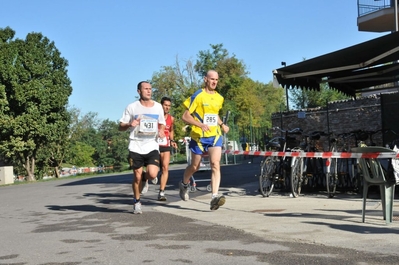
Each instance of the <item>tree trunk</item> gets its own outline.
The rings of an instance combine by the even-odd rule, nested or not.
[[[25,166],[25,168],[27,172],[27,178],[26,176],[27,181],[36,181],[36,179],[34,175],[35,161],[35,159],[28,156],[26,159]]]
[[[59,169],[59,168],[57,165],[55,168],[54,166],[54,170],[55,176],[56,178],[60,178]]]

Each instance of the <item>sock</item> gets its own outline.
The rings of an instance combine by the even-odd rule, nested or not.
[[[182,183],[184,187],[188,187],[188,182],[186,185],[182,180]]]
[[[140,199],[138,199],[134,198],[133,201],[135,205],[137,203],[140,202]]]
[[[219,196],[218,195],[216,192],[216,194],[212,194],[212,199]]]

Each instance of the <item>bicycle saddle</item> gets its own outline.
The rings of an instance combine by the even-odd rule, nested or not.
[[[266,146],[267,148],[280,149],[283,144],[285,140],[284,138],[280,137],[275,137],[270,140]]]
[[[307,136],[312,140],[319,140],[321,136],[324,136],[325,134],[324,132],[320,131],[312,131],[314,132],[310,132]]]

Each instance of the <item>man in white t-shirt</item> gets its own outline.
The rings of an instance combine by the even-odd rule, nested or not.
[[[140,193],[142,186],[146,180],[152,180],[156,178],[159,172],[160,162],[159,145],[157,139],[165,137],[164,131],[166,122],[165,121],[163,109],[160,103],[156,102],[151,99],[152,93],[152,88],[150,83],[146,81],[142,81],[137,85],[137,89],[140,99],[132,103],[127,106],[120,121],[119,128],[120,131],[130,130],[129,141],[129,156],[133,161],[133,168],[134,176],[132,184],[133,196],[133,214],[142,214],[140,198]],[[146,172],[143,171],[143,167],[146,167]]]

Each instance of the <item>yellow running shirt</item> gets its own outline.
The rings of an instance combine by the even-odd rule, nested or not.
[[[223,105],[224,99],[218,92],[211,94],[207,93],[204,89],[199,89],[190,97],[185,100],[183,104],[194,117],[198,121],[202,123],[206,124],[210,127],[210,131],[203,132],[201,128],[193,125],[190,137],[196,141],[200,138],[205,137],[219,136],[223,134],[218,124],[219,120],[218,118],[219,112]]]

